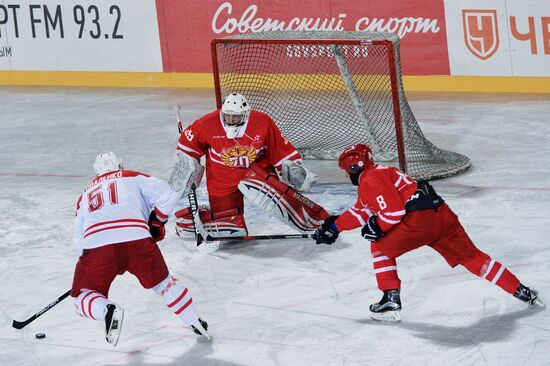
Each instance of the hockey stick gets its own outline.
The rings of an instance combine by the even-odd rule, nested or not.
[[[196,189],[195,185],[192,185],[189,195],[189,200],[192,216],[193,225],[194,225],[197,242],[197,246],[204,245],[205,242],[234,241],[245,241],[266,240],[289,239],[313,239],[312,234],[279,234],[267,235],[245,236],[213,237],[207,232],[202,223],[198,210],[198,204],[196,194]]]
[[[13,328],[17,329],[21,329],[23,328],[35,320],[43,314],[58,304],[63,300],[69,296],[72,290],[68,290],[68,291],[59,297],[54,301],[39,311],[29,318],[23,321],[21,321],[13,320],[12,325]]]
[[[245,236],[223,237],[214,237],[208,236],[206,241],[246,241],[265,240],[288,239],[312,239],[312,234],[275,234],[271,235],[267,235]]]
[[[188,197],[192,215],[192,220],[195,233],[197,248],[202,244],[204,240],[208,238],[209,236],[201,221],[199,212],[198,207],[198,203],[196,195],[196,187],[193,182],[190,192],[189,191]]]
[[[177,124],[179,133],[181,134],[183,131],[183,127],[180,115],[180,111],[181,109],[180,105],[175,105],[173,108],[175,112],[176,116]]]

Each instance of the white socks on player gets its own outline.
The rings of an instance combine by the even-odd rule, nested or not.
[[[79,315],[85,318],[96,320],[104,320],[104,314],[106,306],[111,303],[105,296],[98,292],[93,290],[83,290],[80,294],[75,301],[76,310]]]
[[[169,274],[168,277],[152,288],[156,293],[163,297],[165,303],[174,314],[184,322],[188,326],[195,324],[199,317],[196,308],[194,307],[192,298],[189,290],[178,282],[179,281]]]

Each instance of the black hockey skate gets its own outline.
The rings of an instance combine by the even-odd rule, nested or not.
[[[542,302],[538,297],[538,291],[529,288],[520,283],[517,288],[513,296],[526,303],[532,306],[537,305],[542,307],[546,306]]]
[[[202,335],[209,339],[211,339],[207,332],[208,328],[208,323],[199,318],[197,322],[195,324],[191,325],[191,327],[194,333],[198,335]]]
[[[105,315],[105,323],[106,327],[105,331],[106,337],[106,341],[114,346],[116,346],[118,342],[122,325],[124,314],[124,310],[119,306],[115,304],[111,303],[106,306]]]
[[[386,321],[397,322],[401,320],[401,316],[400,312],[402,308],[400,298],[400,294],[399,290],[385,290],[382,299],[377,303],[371,304],[369,309],[371,313],[371,318],[377,320],[382,321]]]

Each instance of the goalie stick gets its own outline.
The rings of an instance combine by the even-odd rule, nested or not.
[[[279,234],[267,235],[245,236],[212,237],[204,227],[200,218],[196,193],[196,187],[193,183],[188,197],[192,215],[192,219],[195,232],[197,247],[203,246],[206,243],[225,241],[244,241],[265,240],[288,239],[312,239],[312,234]]]
[[[213,237],[209,236],[210,240],[215,241],[232,241],[236,240],[243,241],[268,240],[281,239],[312,239],[312,234],[275,234],[271,235],[266,235],[246,236],[222,237]]]
[[[192,220],[195,233],[197,248],[202,244],[204,240],[208,239],[209,236],[201,221],[198,209],[198,203],[196,195],[196,187],[193,182],[190,192],[189,191],[188,197],[192,215]]]
[[[177,123],[179,133],[181,134],[183,131],[183,125],[181,119],[180,112],[181,108],[180,105],[175,105],[173,108],[174,112],[175,111]]]
[[[71,290],[69,290],[60,296],[54,301],[39,311],[29,318],[23,321],[21,321],[13,320],[12,325],[13,328],[17,329],[21,329],[23,328],[35,320],[43,314],[58,304],[63,300],[69,296],[71,292]]]

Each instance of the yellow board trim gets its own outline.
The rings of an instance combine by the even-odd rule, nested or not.
[[[550,77],[506,77],[484,76],[404,76],[403,81],[405,91],[426,91],[449,92],[481,92],[504,93],[550,93]]]
[[[108,87],[151,87],[174,88],[213,88],[213,76],[209,73],[173,73],[151,72],[73,72],[29,71],[0,71],[0,85],[56,86],[85,86]],[[494,77],[472,76],[403,76],[404,91],[458,92],[550,93],[550,77]]]
[[[213,77],[211,73],[173,73],[151,72],[67,72],[50,71],[46,72],[42,71],[0,71],[0,85],[66,86],[122,87],[155,87],[178,88],[214,88]]]

